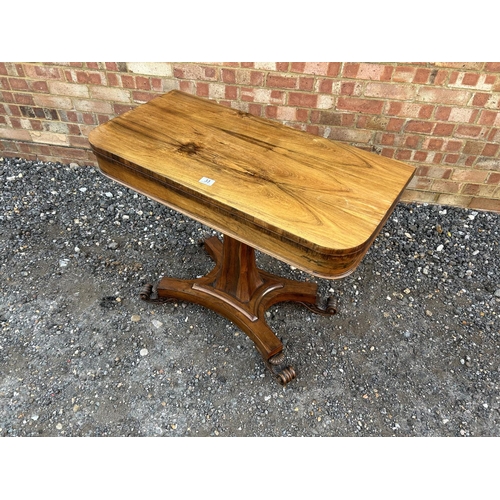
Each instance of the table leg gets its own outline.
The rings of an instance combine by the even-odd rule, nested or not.
[[[330,303],[323,307],[317,305],[317,285],[313,283],[294,281],[271,274],[257,268],[254,248],[230,237],[224,236],[223,244],[216,236],[205,240],[205,248],[215,262],[215,267],[203,278],[184,280],[164,277],[157,286],[158,301],[176,299],[197,303],[211,309],[227,318],[237,326],[252,340],[262,356],[267,366],[276,377],[280,383],[284,385],[296,377],[295,369],[286,365],[282,343],[266,323],[265,312],[270,306],[283,301],[294,301],[302,303],[315,312],[323,314],[335,314],[335,307]],[[152,289],[150,284],[140,296],[145,300],[149,300]]]

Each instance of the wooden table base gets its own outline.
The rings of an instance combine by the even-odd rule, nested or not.
[[[230,237],[224,235],[223,244],[216,236],[205,240],[205,248],[216,264],[208,274],[201,278],[189,280],[184,280],[164,277],[157,286],[157,298],[151,299],[153,285],[146,285],[141,292],[141,299],[157,302],[164,302],[171,299],[179,299],[199,304],[211,309],[227,318],[243,331],[254,343],[265,361],[266,365],[281,384],[285,385],[296,377],[296,371],[286,364],[283,352],[283,344],[266,323],[265,314],[267,309],[278,302],[295,301],[303,304],[316,313],[331,315],[337,311],[330,297],[324,306],[320,306],[317,294],[317,285],[313,283],[295,281],[271,274],[257,268],[255,257],[255,252],[253,248]]]

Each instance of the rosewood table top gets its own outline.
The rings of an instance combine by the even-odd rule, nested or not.
[[[241,242],[317,276],[328,278],[341,278],[354,270],[383,226],[413,175],[414,168],[401,162],[260,118],[178,91],[170,91],[96,128],[90,133],[89,140],[104,174]]]

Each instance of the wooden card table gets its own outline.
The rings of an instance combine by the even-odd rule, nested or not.
[[[248,335],[279,382],[285,384],[296,377],[294,369],[286,364],[281,342],[266,323],[265,312],[272,305],[282,301],[297,301],[322,314],[334,314],[335,308],[331,299],[323,302],[317,298],[317,285],[309,282],[302,283],[273,275],[258,268],[255,259],[256,249],[318,277],[333,279],[345,277],[355,269],[386,221],[414,173],[414,168],[403,163],[303,132],[178,91],[172,91],[100,125],[90,133],[89,140],[103,174],[222,233],[223,243],[216,236],[206,240],[205,246],[216,266],[203,278],[182,280],[165,277],[158,283],[155,294],[151,284],[143,288],[140,298],[159,302],[171,299],[190,301],[207,307],[226,317]]]

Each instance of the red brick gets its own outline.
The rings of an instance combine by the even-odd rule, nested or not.
[[[485,144],[484,142],[476,141],[466,141],[463,151],[464,154],[471,154],[475,155],[479,154],[483,151]]]
[[[488,85],[494,85],[497,80],[497,77],[494,75],[485,75],[484,79],[484,83]]]
[[[429,82],[434,85],[438,86],[443,85],[445,84],[448,77],[448,71],[444,70],[433,70],[429,78]]]
[[[446,142],[445,149],[448,152],[458,152],[462,147],[464,142],[460,141],[449,140]]]
[[[459,192],[460,188],[460,183],[448,180],[435,179],[432,185],[432,190],[435,191],[455,194]]]
[[[86,71],[76,71],[76,83],[91,84],[97,85],[101,85],[105,83],[105,79],[103,74],[99,73],[94,73]]]
[[[262,105],[258,104],[256,104],[250,103],[248,107],[248,112],[255,116],[262,116]]]
[[[413,78],[413,83],[424,84],[428,83],[430,79],[432,74],[431,70],[422,68],[418,68],[416,72],[414,80]]]
[[[244,68],[254,68],[254,62],[241,62],[241,67]]]
[[[494,72],[499,72],[500,74],[500,62],[487,62],[485,66],[485,71]]]
[[[130,75],[120,75],[122,84],[121,86],[124,88],[129,89],[135,89],[136,87],[135,80],[134,76]]]
[[[329,79],[320,79],[318,82],[318,89],[320,93],[331,93],[332,91],[333,84],[333,80]]]
[[[453,85],[456,84],[456,83],[458,79],[459,73],[455,71],[454,71],[450,73],[449,82],[449,84]]]
[[[8,75],[7,69],[5,63],[1,62],[0,63],[0,75]]]
[[[356,116],[355,114],[346,113],[342,113],[342,121],[341,126],[344,127],[351,127],[354,125]]]
[[[470,195],[484,197],[492,197],[496,189],[495,185],[471,184],[467,184],[462,188],[462,193],[466,195]]]
[[[495,128],[492,128],[486,137],[487,140],[493,142],[500,142],[500,130]]]
[[[226,85],[225,90],[225,98],[228,99],[232,100],[236,100],[238,96],[238,87],[234,86]]]
[[[283,72],[288,72],[289,67],[290,63],[288,62],[277,62],[276,65],[276,71]]]
[[[383,134],[381,138],[380,143],[384,145],[394,145],[395,139],[395,135],[393,134],[389,134],[385,133],[387,134]]]
[[[307,63],[303,62],[292,62],[291,64],[290,71],[293,72],[302,73],[304,72],[305,64]]]
[[[314,86],[314,78],[306,77],[299,77],[299,89],[305,91],[312,91]]]
[[[498,125],[500,125],[500,115],[498,111],[482,110],[477,123],[481,125],[494,125],[498,120]]]
[[[408,132],[431,133],[432,130],[434,126],[434,123],[425,121],[410,120],[407,124],[404,131]]]
[[[403,128],[405,121],[405,120],[397,118],[390,118],[388,122],[387,129],[387,131],[399,132]]]
[[[28,83],[32,91],[36,93],[49,93],[49,90],[46,82],[44,81],[28,81]]]
[[[500,148],[500,144],[495,144],[491,143],[485,145],[483,150],[481,153],[482,156],[496,156]]]
[[[474,94],[474,96],[472,101],[472,105],[481,107],[485,105],[488,101],[491,96],[491,94],[478,92]]]
[[[81,130],[79,126],[80,125],[73,124],[69,124],[67,125],[68,129],[68,132],[72,135],[81,135]]]
[[[429,160],[430,161],[435,164],[441,164],[444,155],[441,153],[436,153],[430,157]]]
[[[277,106],[266,106],[265,111],[265,116],[270,119],[276,119],[277,117]]]
[[[477,156],[470,156],[466,157],[464,164],[467,167],[472,167],[476,161],[477,160]]]
[[[268,88],[269,87],[295,89],[297,88],[298,80],[296,77],[289,77],[277,75],[268,75],[266,83]]]
[[[445,141],[441,139],[437,139],[429,138],[431,139],[427,139],[422,146],[426,149],[433,150],[441,150],[443,146],[444,142]]]
[[[157,97],[157,94],[151,92],[139,91],[133,91],[132,93],[132,97],[133,101],[139,103],[143,103],[147,102],[156,97]]]
[[[136,88],[142,90],[151,90],[151,85],[150,80],[148,77],[140,76],[136,76],[135,79],[136,84]]]
[[[353,95],[355,91],[356,85],[354,82],[342,82],[341,85],[340,93],[343,95]]]
[[[216,79],[216,75],[217,76],[215,68],[209,67],[205,67],[204,70],[204,76],[208,79],[212,80]]]
[[[20,129],[24,127],[21,127],[21,122],[19,118],[11,117],[10,120],[12,128],[16,129]]]
[[[430,118],[434,109],[433,105],[422,105],[417,103],[405,102],[393,102],[389,101],[389,106],[387,112],[387,114],[395,116],[402,116],[412,118],[418,118],[425,119]]]
[[[489,211],[500,212],[500,200],[474,198],[470,203],[468,208],[472,209],[483,210]]]
[[[384,101],[347,97],[339,97],[337,104],[337,108],[346,110],[371,114],[381,114],[384,105]]]
[[[457,136],[468,137],[478,137],[483,129],[480,127],[469,125],[460,125],[458,126],[457,127],[456,134]]]
[[[453,164],[457,163],[460,157],[460,155],[456,154],[447,154],[444,159],[445,163]]]
[[[341,66],[341,63],[337,62],[330,62],[328,66],[327,76],[333,77],[337,77],[339,75]]]
[[[425,162],[427,158],[427,153],[423,151],[415,151],[412,159],[415,161],[421,162]]]
[[[123,104],[113,103],[113,107],[114,115],[120,115],[135,108],[135,107],[136,106]]]
[[[383,156],[389,158],[393,158],[395,150],[392,148],[383,148],[380,153],[382,157]]]
[[[76,76],[74,70],[65,70],[63,71],[66,81],[71,82],[76,82]]]
[[[99,125],[103,124],[109,121],[112,117],[108,115],[103,115],[99,114],[98,116],[97,114],[97,121]]]
[[[29,87],[26,80],[25,79],[15,78],[10,78],[8,79],[10,87],[13,90],[18,90],[25,91],[29,90]]]
[[[14,99],[14,100],[17,104],[34,105],[34,103],[33,96],[29,94],[19,93],[15,93],[14,95],[13,93]]]
[[[442,136],[448,136],[452,135],[455,125],[446,123],[436,123],[436,124],[433,131],[433,135]]]
[[[60,69],[56,67],[44,66],[25,64],[24,67],[27,76],[34,79],[40,79],[41,77],[45,79],[53,79],[62,80],[62,73]]]
[[[474,86],[478,83],[480,75],[476,73],[467,73],[463,75],[462,83],[463,85]]]
[[[83,123],[89,125],[94,125],[95,123],[94,115],[91,113],[82,113]]]
[[[208,97],[209,95],[209,86],[207,83],[197,82],[196,85],[196,95],[203,97]]]
[[[22,116],[22,114],[19,106],[11,104],[10,103],[7,107],[6,105],[7,113],[8,115],[13,116]]]
[[[105,65],[106,69],[110,71],[119,71],[118,64],[115,62],[106,62]]]
[[[451,112],[451,108],[447,107],[442,107],[440,106],[436,108],[436,114],[435,112],[436,119],[444,121],[446,121],[449,119]]]
[[[420,137],[418,136],[407,136],[404,143],[405,146],[411,148],[416,149],[420,149],[418,148],[420,141]]]
[[[108,85],[117,87],[121,86],[121,83],[120,76],[114,73],[108,73],[107,75],[108,81]]]
[[[306,132],[310,133],[311,134],[319,136],[319,135],[323,136],[323,129],[319,130],[321,129],[317,126],[315,125],[307,125],[306,128]]]
[[[221,73],[222,81],[225,83],[233,84],[236,83],[236,73],[234,69],[222,69]]]
[[[10,86],[8,80],[8,78],[2,78],[4,77],[0,78],[0,89],[9,90],[10,90]]]
[[[493,172],[495,173],[490,173],[490,174],[487,180],[487,184],[493,184],[497,185],[500,184],[500,173],[499,173]]]
[[[449,179],[452,174],[453,169],[448,167],[447,168],[440,166],[425,165],[418,167],[417,171],[415,175],[422,177],[428,177],[434,179]]]
[[[343,67],[342,76],[346,78],[356,78],[359,68],[360,64],[358,63],[345,63]]]
[[[309,110],[308,109],[300,108],[302,109],[297,109],[296,115],[296,119],[297,121],[306,122],[308,121],[309,114]]]
[[[162,79],[157,77],[152,77],[150,78],[151,90],[158,92],[162,92],[164,91],[162,81]]]
[[[289,96],[288,104],[291,106],[312,107],[316,107],[318,98],[317,94],[295,93],[291,92]]]

